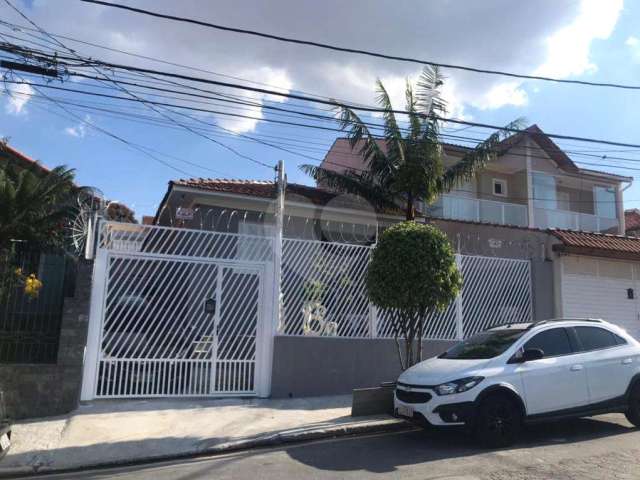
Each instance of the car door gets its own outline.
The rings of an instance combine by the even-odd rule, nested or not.
[[[517,370],[521,377],[524,391],[524,398],[528,415],[544,414],[583,406],[588,404],[589,400],[586,370],[580,359],[581,355],[576,353],[569,336],[569,332],[564,327],[557,327],[544,330],[536,334],[523,345],[523,349],[540,349],[545,353],[542,359],[522,363]]]
[[[626,392],[634,372],[634,359],[625,340],[606,329],[594,326],[576,326],[574,330],[581,349],[584,353],[585,364],[590,395],[590,403],[594,404],[622,397]]]

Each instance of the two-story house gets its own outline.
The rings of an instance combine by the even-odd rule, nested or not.
[[[578,167],[539,127],[533,125],[521,133],[512,136],[504,141],[498,158],[477,174],[475,178],[439,198],[434,204],[423,206],[426,216],[446,219],[543,229],[552,228],[608,233],[625,234],[625,222],[622,192],[633,178]],[[356,149],[352,150],[347,139],[340,138],[335,141],[322,163],[322,167],[336,171],[343,171],[349,168],[359,170],[367,167]],[[464,146],[444,144],[444,167],[455,164],[470,148]]]

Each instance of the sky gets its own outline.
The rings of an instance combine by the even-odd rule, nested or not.
[[[279,35],[453,64],[570,79],[640,84],[640,2],[617,0],[539,0],[518,3],[511,0],[458,1],[338,0],[243,0],[207,2],[196,0],[118,0],[122,3],[161,12]],[[48,166],[63,164],[76,169],[78,183],[99,188],[107,198],[124,202],[141,215],[154,213],[170,180],[192,176],[273,180],[272,164],[284,159],[289,182],[313,183],[297,167],[303,163],[318,164],[339,132],[302,128],[258,120],[305,121],[262,109],[261,104],[327,114],[323,109],[280,97],[240,91],[252,105],[232,109],[223,103],[215,106],[219,114],[190,112],[207,138],[175,124],[144,123],[68,104],[64,112],[29,85],[6,84],[13,94],[0,96],[0,135],[17,149]],[[420,65],[312,48],[158,19],[72,0],[10,0],[25,14],[48,33],[200,69],[182,68],[62,39],[63,43],[80,54],[114,62],[263,87],[279,91],[312,94],[370,105],[375,104],[375,80],[379,77],[388,88],[395,108],[404,108],[404,81],[418,78]],[[637,132],[640,92],[524,80],[445,69],[444,95],[450,117],[502,125],[522,116],[547,132],[640,144]],[[640,169],[640,150],[559,141],[564,148],[600,155],[621,156],[635,161],[573,157],[582,166],[632,176],[637,172],[623,168],[587,165],[594,162]],[[107,109],[117,108],[148,117],[159,116],[146,106],[41,88],[49,97]],[[640,208],[640,181],[625,192],[625,208]],[[1,0],[0,21],[30,26]],[[0,24],[0,33],[41,42],[38,38]],[[105,131],[150,150],[155,159],[113,138]],[[88,88],[88,82],[66,81],[55,85],[71,88]],[[288,149],[289,153],[248,139],[246,135]],[[464,135],[480,137],[488,132],[467,128]],[[223,114],[233,112],[258,118],[242,119]],[[239,91],[216,89],[222,93],[238,95]]]

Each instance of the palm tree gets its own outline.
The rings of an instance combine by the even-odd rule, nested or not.
[[[443,164],[443,152],[440,131],[441,118],[446,114],[446,105],[439,92],[444,79],[437,67],[425,66],[417,84],[416,93],[408,80],[405,88],[407,127],[401,128],[384,84],[377,79],[377,103],[383,108],[384,136],[380,138],[371,133],[369,126],[353,109],[343,106],[339,107],[341,129],[349,130],[348,137],[352,151],[358,147],[367,168],[362,171],[351,169],[341,172],[313,165],[301,165],[301,169],[317,181],[337,191],[360,195],[378,209],[403,209],[407,220],[414,220],[416,215],[416,202],[423,201],[430,205],[443,193],[449,192],[453,187],[471,179],[479,169],[495,158],[498,145],[511,130],[520,126],[521,120],[509,124],[504,129],[494,133],[474,148],[465,153],[461,160],[446,169]],[[383,139],[384,148],[379,144]]]
[[[64,239],[64,226],[72,219],[76,212],[74,200],[80,189],[74,183],[74,170],[60,166],[43,175],[38,175],[27,169],[19,170],[9,165],[0,168],[0,236],[0,252],[9,250],[15,241],[26,242],[35,247],[46,248],[62,247]]]
[[[36,296],[43,284],[36,278],[35,273],[23,272],[16,259],[16,245],[23,242],[31,248],[61,248],[65,242],[64,228],[77,212],[73,201],[76,195],[81,189],[73,185],[74,171],[62,166],[58,167],[43,175],[38,175],[27,169],[19,170],[7,163],[0,168],[0,243],[0,304],[6,302],[16,287],[22,286],[27,296]]]

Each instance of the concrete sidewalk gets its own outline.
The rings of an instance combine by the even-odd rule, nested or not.
[[[351,395],[280,400],[260,399],[176,400],[97,401],[84,405],[66,416],[18,422],[13,428],[13,445],[5,459],[0,462],[0,476],[29,472],[71,469],[79,467],[118,464],[209,453],[340,435],[409,428],[404,422],[387,416],[350,417]]]

